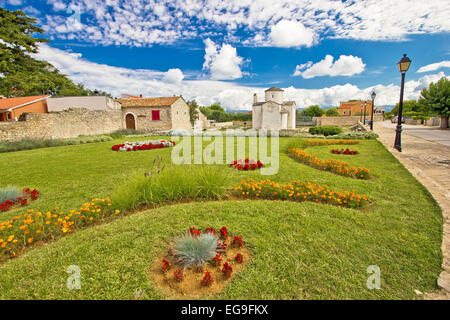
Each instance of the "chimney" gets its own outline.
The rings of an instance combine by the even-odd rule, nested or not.
[[[253,100],[253,104],[256,104],[257,102],[257,95],[258,94],[254,93]]]

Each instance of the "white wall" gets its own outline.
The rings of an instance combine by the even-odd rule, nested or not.
[[[252,111],[252,128],[256,130],[260,129],[261,127],[261,106],[253,106]]]
[[[265,94],[265,101],[272,101],[282,104],[284,99],[284,95],[283,91],[266,91]]]
[[[281,107],[277,104],[272,102],[268,102],[262,106],[262,120],[261,127],[262,129],[273,130],[279,130],[281,127],[281,120],[280,111]]]

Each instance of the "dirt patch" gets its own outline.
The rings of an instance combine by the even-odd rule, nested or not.
[[[175,279],[174,272],[177,268],[182,269],[176,262],[174,258],[167,253],[159,255],[153,264],[150,270],[150,276],[155,283],[157,288],[161,290],[168,299],[197,299],[214,295],[220,292],[231,283],[234,278],[247,267],[251,259],[250,250],[245,246],[241,248],[228,248],[221,256],[222,260],[220,266],[213,266],[210,262],[205,265],[202,272],[198,272],[191,267],[183,271],[184,279],[180,282]],[[231,278],[226,278],[222,272],[222,265],[227,262],[232,265],[233,270]],[[215,281],[209,286],[201,285],[200,281],[204,278],[206,271],[209,271]],[[171,264],[170,269],[166,272],[162,272],[162,260],[168,259]],[[241,264],[234,259],[239,252],[243,257]]]

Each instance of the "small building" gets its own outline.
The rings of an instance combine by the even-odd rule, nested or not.
[[[104,111],[121,110],[121,104],[115,100],[107,96],[72,96],[74,97],[69,97],[49,98],[47,101],[47,106],[48,112],[58,112],[65,111],[70,109],[83,108],[93,111]]]
[[[0,99],[0,122],[15,120],[17,121],[22,113],[47,113],[47,100],[51,95],[42,95],[40,96],[19,97],[13,98],[4,98]]]
[[[340,102],[340,106],[338,107],[338,111],[340,114],[340,116],[359,116],[364,113],[364,104],[366,104],[365,109],[365,113],[366,115],[370,115],[372,111],[372,101],[370,100],[365,101],[361,100],[354,100],[352,101],[344,102]]]
[[[122,112],[127,129],[148,131],[178,129],[191,129],[191,127],[189,107],[182,97],[176,97],[139,98],[122,98],[116,99],[122,106]]]
[[[295,101],[284,101],[284,92],[281,88],[273,87],[272,88],[265,90],[265,101],[259,103],[255,92],[254,96],[252,110],[252,128],[256,130],[262,129],[269,130],[296,129],[296,105]]]

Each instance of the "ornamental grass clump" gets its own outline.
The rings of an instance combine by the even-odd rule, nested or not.
[[[124,210],[128,210],[170,202],[185,200],[219,199],[225,195],[228,190],[230,175],[228,171],[221,167],[215,166],[205,166],[201,165],[188,167],[181,165],[167,167],[165,163],[154,163],[152,168],[143,173],[139,172],[134,173],[131,177],[119,184],[112,196],[113,206]]]
[[[16,201],[17,198],[22,196],[22,191],[18,188],[14,186],[8,186],[4,188],[1,188],[0,191],[0,204],[3,203],[8,200],[11,201]]]
[[[184,268],[193,267],[201,267],[216,256],[217,252],[217,247],[218,237],[212,233],[205,233],[198,235],[194,235],[190,232],[181,236],[173,247],[173,251],[178,260],[178,264]]]

